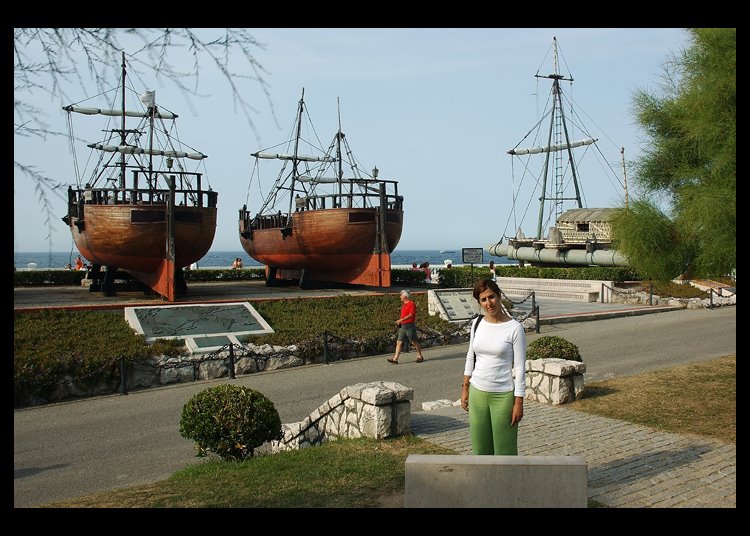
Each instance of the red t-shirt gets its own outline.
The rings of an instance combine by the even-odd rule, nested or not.
[[[402,320],[402,324],[414,323],[416,315],[416,305],[413,301],[409,300],[402,306],[401,313],[401,317],[402,319],[411,314],[413,315],[410,319]]]

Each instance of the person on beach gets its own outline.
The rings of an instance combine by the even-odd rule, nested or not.
[[[412,265],[411,270],[414,271],[420,271],[420,268],[418,267],[416,262],[413,262]]]
[[[76,260],[75,263],[75,269],[78,270],[83,270],[84,268],[84,263],[80,255],[78,255]]]
[[[518,424],[523,417],[523,404],[525,393],[526,338],[523,326],[516,320],[507,314],[501,303],[501,292],[496,282],[486,278],[478,281],[473,290],[473,296],[484,311],[484,315],[476,318],[473,323],[465,364],[461,395],[461,405],[469,414],[470,435],[473,455],[517,455]]]
[[[242,269],[242,261],[239,257],[235,259],[232,265],[232,269]]]
[[[431,281],[431,270],[429,266],[429,262],[425,261],[420,265],[420,269],[425,273],[425,283],[430,283]]]
[[[399,327],[397,340],[394,357],[386,360],[392,364],[398,364],[398,360],[402,349],[403,342],[405,341],[414,345],[418,354],[417,363],[422,363],[424,359],[421,346],[418,341],[415,322],[416,316],[416,305],[412,299],[410,290],[401,290],[400,297],[402,304],[401,313],[399,319],[395,322]]]
[[[493,282],[496,281],[496,273],[494,261],[490,261],[489,264],[489,277]]]

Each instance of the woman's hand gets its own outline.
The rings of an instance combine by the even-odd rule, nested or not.
[[[468,386],[464,387],[462,387],[461,402],[461,406],[464,410],[468,412],[468,408],[469,390]]]
[[[516,396],[515,399],[513,409],[512,411],[511,426],[518,424],[523,417],[523,397]]]

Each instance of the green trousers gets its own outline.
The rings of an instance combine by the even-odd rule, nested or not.
[[[469,395],[469,416],[470,432],[473,455],[518,455],[517,444],[518,425],[511,426],[511,420],[515,397],[513,392],[494,393],[482,391],[471,385]]]

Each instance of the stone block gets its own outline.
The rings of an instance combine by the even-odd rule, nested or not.
[[[405,465],[405,508],[586,508],[588,503],[587,488],[587,464],[582,456],[488,456],[466,455],[408,455]]]
[[[546,359],[526,360],[526,398],[543,403],[557,405],[574,401],[581,398],[584,392],[584,373],[587,366],[581,362],[552,358]]]

